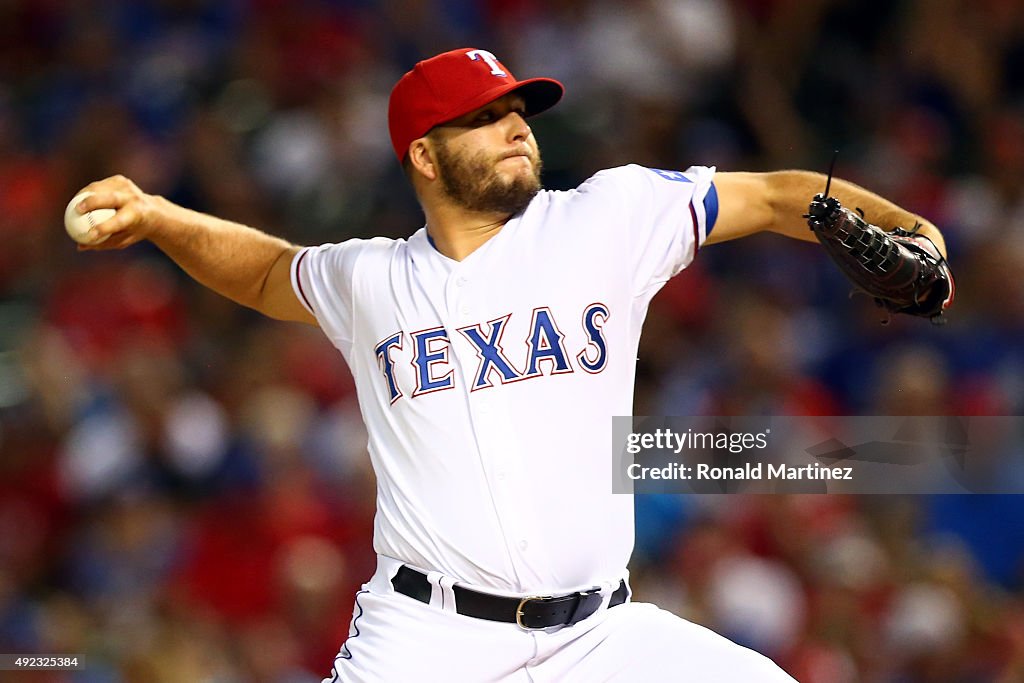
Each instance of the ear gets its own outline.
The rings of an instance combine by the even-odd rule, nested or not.
[[[422,175],[425,179],[433,181],[437,179],[438,173],[431,142],[427,137],[422,137],[413,141],[410,145],[408,158],[414,172]]]

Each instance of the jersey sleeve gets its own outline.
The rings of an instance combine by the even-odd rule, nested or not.
[[[320,327],[330,340],[344,352],[351,343],[352,337],[353,301],[353,274],[361,240],[351,240],[343,243],[331,244],[303,248],[296,254],[291,264],[291,282],[297,298],[316,319]]]
[[[717,215],[717,194],[713,182],[715,167],[692,166],[684,171],[664,170],[631,165],[602,172],[616,189],[621,204],[624,238],[628,240],[628,251],[631,261],[634,294],[638,296],[651,295],[669,279],[690,264],[713,228]]]

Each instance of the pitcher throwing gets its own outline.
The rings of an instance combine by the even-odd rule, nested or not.
[[[103,251],[150,239],[200,283],[272,317],[317,325],[345,357],[354,375],[378,485],[374,540],[378,568],[357,596],[349,634],[326,681],[518,682],[677,681],[700,683],[793,681],[769,659],[656,607],[631,601],[627,567],[634,541],[633,500],[612,492],[612,416],[631,414],[638,340],[649,302],[666,281],[691,263],[703,246],[767,230],[814,242],[804,215],[826,178],[813,172],[719,173],[709,166],[667,171],[633,165],[601,171],[571,192],[541,190],[541,155],[527,119],[557,103],[563,86],[551,79],[517,80],[493,54],[481,49],[457,49],[419,63],[398,82],[390,96],[390,138],[425,213],[425,225],[405,240],[369,239],[301,248],[248,227],[193,212],[142,191],[122,176],[93,183],[79,211],[116,208],[116,215],[93,228],[102,243],[81,248]],[[916,235],[929,238],[944,257],[943,239],[934,225],[851,183],[833,180],[830,195],[886,230],[919,224]]]

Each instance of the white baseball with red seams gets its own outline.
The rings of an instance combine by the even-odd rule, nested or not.
[[[631,414],[638,341],[649,301],[665,282],[692,261],[713,223],[717,205],[713,168],[693,167],[682,173],[632,165],[600,172],[573,191],[542,191],[495,235],[461,262],[436,251],[424,227],[406,240],[378,238],[304,248],[292,261],[292,283],[297,295],[347,361],[355,379],[378,485],[374,540],[379,569],[358,597],[350,636],[336,661],[333,680],[545,681],[660,680],[678,670],[694,681],[792,681],[768,659],[652,606],[632,603],[604,610],[572,626],[535,631],[454,613],[452,584],[506,596],[559,595],[599,586],[605,604],[626,573],[634,542],[633,497],[612,494],[612,416]],[[429,606],[394,591],[390,580],[403,564],[423,570],[431,585]],[[606,640],[599,657],[592,648]]]
[[[84,192],[75,196],[67,205],[64,215],[65,228],[69,236],[78,243],[88,245],[100,244],[107,239],[109,234],[98,239],[92,239],[89,234],[92,228],[114,216],[116,212],[114,209],[98,209],[81,214],[78,210],[78,204],[85,199],[93,194],[92,192]]]

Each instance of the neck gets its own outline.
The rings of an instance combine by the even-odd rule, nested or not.
[[[438,207],[426,212],[427,230],[437,250],[447,257],[461,262],[499,232],[512,216],[507,214],[468,211],[454,207]]]

